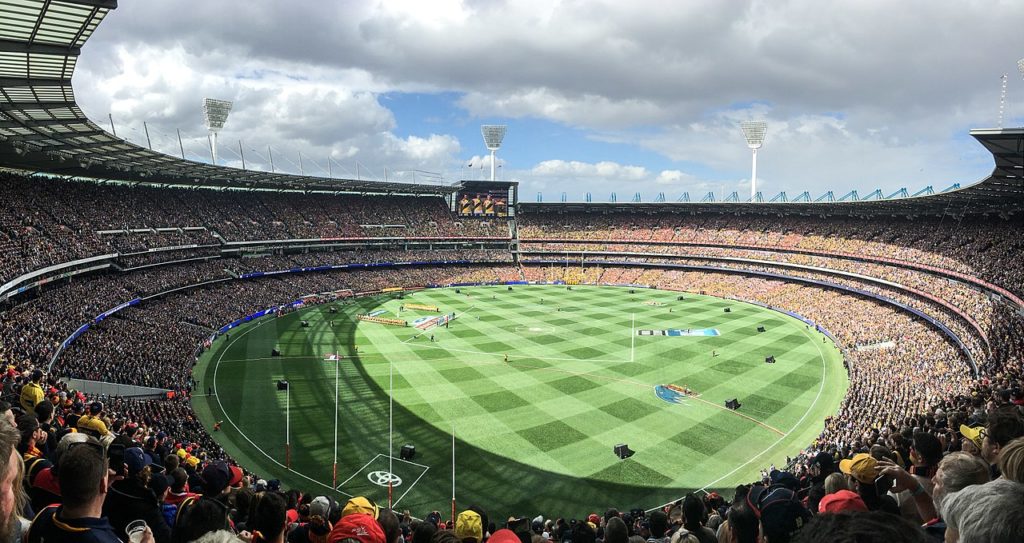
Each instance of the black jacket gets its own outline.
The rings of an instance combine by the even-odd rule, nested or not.
[[[112,484],[103,505],[103,515],[108,517],[111,525],[117,534],[124,534],[124,529],[130,522],[140,519],[144,520],[152,531],[157,543],[171,543],[171,530],[165,520],[160,506],[154,493],[148,488],[143,486],[133,478],[116,481]]]

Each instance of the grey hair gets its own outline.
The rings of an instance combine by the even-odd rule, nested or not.
[[[948,528],[958,531],[960,543],[1014,543],[1020,541],[1020,534],[1024,532],[1024,485],[1004,479],[1000,479],[981,485],[971,485],[958,492],[948,495],[942,504],[942,516]]]
[[[218,531],[209,532],[194,540],[192,543],[241,543],[243,540],[228,530],[216,530]]]
[[[849,487],[845,474],[836,472],[828,475],[824,481],[824,490],[826,495],[835,493],[841,490],[849,490]]]
[[[943,487],[948,495],[972,485],[983,484],[990,481],[990,472],[988,464],[979,457],[963,452],[955,452],[946,456],[939,464],[938,468],[943,471]]]

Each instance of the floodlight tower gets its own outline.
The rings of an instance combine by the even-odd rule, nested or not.
[[[229,101],[206,98],[203,103],[203,110],[205,122],[210,134],[211,151],[214,165],[217,163],[216,143],[217,139],[217,134],[223,127],[232,108],[233,103]]]
[[[741,128],[749,148],[752,150],[752,165],[751,188],[751,201],[754,201],[756,197],[756,173],[757,169],[756,164],[757,150],[762,146],[766,132],[766,123],[763,121],[742,121]]]
[[[490,180],[495,181],[495,153],[500,147],[507,128],[507,125],[482,125],[481,131],[486,147],[490,151],[491,165],[491,173]]]

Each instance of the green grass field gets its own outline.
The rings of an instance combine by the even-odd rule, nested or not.
[[[423,290],[399,299],[381,296],[319,306],[279,318],[267,318],[231,331],[203,356],[195,371],[200,390],[215,389],[214,396],[197,395],[192,402],[205,425],[224,420],[218,440],[246,468],[317,494],[364,495],[386,505],[388,488],[375,483],[385,471],[402,479],[393,489],[396,507],[418,514],[451,508],[453,427],[455,434],[456,495],[460,508],[478,502],[496,515],[582,514],[612,506],[650,508],[675,499],[694,489],[723,490],[758,478],[761,467],[780,464],[816,437],[826,416],[836,411],[848,385],[837,348],[797,319],[749,304],[691,294],[679,301],[675,292],[615,287],[495,286]],[[458,315],[449,327],[422,331],[354,320],[357,314],[383,310],[381,317],[397,318],[402,303],[428,304]],[[700,394],[676,404],[658,398],[653,387],[662,384],[686,386]],[[638,334],[637,330],[716,329],[721,335],[674,337]],[[388,461],[389,379],[393,375],[393,461]],[[612,452],[614,444],[626,442],[637,454],[621,461]],[[398,460],[398,449],[407,442],[416,446],[414,463]],[[291,441],[291,470],[284,469],[286,429]],[[275,388],[277,378],[291,382],[290,398]],[[737,412],[723,408],[724,400],[736,397],[743,405]],[[433,313],[405,310],[400,317],[410,321]],[[348,355],[341,362],[324,361],[325,352]],[[336,446],[338,488],[332,482]],[[270,357],[271,348],[280,348],[282,357]],[[777,364],[764,364],[768,355],[775,355]]]

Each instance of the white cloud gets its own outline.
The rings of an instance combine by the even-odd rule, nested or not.
[[[596,163],[589,163],[577,161],[547,160],[536,165],[532,170],[532,175],[543,176],[583,178],[596,178],[613,179],[625,181],[633,181],[645,179],[650,175],[646,168],[641,166],[623,165],[608,161],[604,161]]]
[[[759,159],[759,183],[766,192],[810,190],[938,185],[976,180],[992,166],[984,151],[953,138],[972,126],[995,125],[999,74],[1015,72],[1020,32],[1024,3],[938,3],[915,0],[897,5],[876,0],[835,4],[806,0],[687,1],[479,2],[465,0],[311,3],[298,10],[291,3],[268,0],[125,2],[108,16],[84,48],[75,77],[78,100],[91,118],[102,122],[111,111],[120,134],[143,143],[142,122],[147,120],[156,147],[177,155],[176,128],[182,128],[188,156],[200,159],[208,154],[198,105],[204,96],[235,100],[236,106],[220,139],[265,155],[270,143],[282,169],[302,155],[332,157],[349,168],[454,170],[464,166],[457,129],[491,118],[539,119],[574,128],[580,138],[618,145],[614,166],[575,162],[549,138],[531,144],[551,146],[552,164],[518,164],[525,185],[582,193],[581,179],[617,180],[646,191],[738,185],[749,173],[749,155],[735,123],[748,117],[768,119],[769,135]],[[463,114],[425,132],[399,134],[395,115],[380,98],[384,92],[452,92]],[[1024,121],[1024,90],[1012,81],[1006,122]],[[665,160],[628,158],[636,147]],[[258,166],[268,161],[246,150],[248,163]],[[515,151],[503,150],[503,156],[515,163]]]

